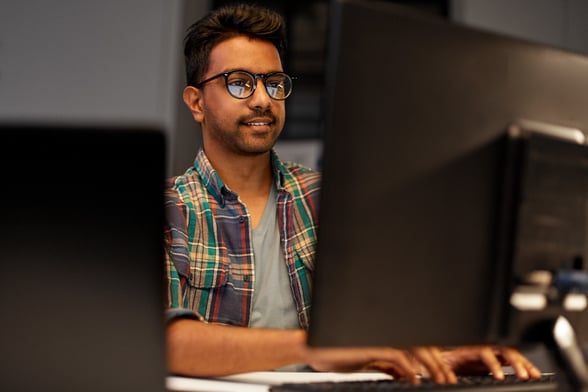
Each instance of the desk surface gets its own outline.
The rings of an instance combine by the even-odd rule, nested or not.
[[[376,380],[377,379],[388,379],[392,377],[383,373],[373,372],[348,373],[299,372],[253,372],[218,378],[197,378],[170,376],[166,381],[166,386],[169,391],[181,392],[267,392],[271,385],[286,383],[328,381]]]

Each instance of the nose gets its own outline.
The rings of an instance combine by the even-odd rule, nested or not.
[[[249,103],[251,107],[257,108],[266,109],[270,107],[272,103],[272,99],[269,95],[265,87],[264,81],[262,77],[257,77],[255,81],[256,85],[256,88],[252,95],[249,99]]]

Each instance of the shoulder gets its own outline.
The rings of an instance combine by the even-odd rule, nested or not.
[[[165,194],[166,198],[172,197],[176,197],[182,194],[188,193],[192,193],[201,186],[202,182],[200,177],[194,169],[191,168],[181,175],[171,177],[166,180],[165,187]]]
[[[281,171],[284,177],[285,186],[299,186],[320,188],[321,174],[319,171],[297,163],[291,162],[282,162]]]
[[[199,210],[209,197],[202,179],[194,169],[191,168],[181,175],[171,177],[167,179],[164,188],[164,202],[167,211],[176,210],[183,215]]]
[[[283,191],[290,195],[289,201],[298,209],[302,209],[306,211],[310,210],[313,216],[317,215],[318,211],[318,206],[320,198],[321,180],[321,172],[296,163],[288,162],[284,162],[280,171],[282,180],[281,183]]]

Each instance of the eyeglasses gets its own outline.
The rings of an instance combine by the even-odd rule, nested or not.
[[[233,71],[220,73],[196,84],[195,87],[200,88],[205,84],[220,77],[224,77],[227,90],[232,97],[239,99],[245,99],[253,95],[257,86],[257,79],[261,79],[269,96],[273,99],[278,100],[284,100],[289,97],[292,91],[292,77],[282,72],[276,72],[265,74],[255,74],[242,70],[235,70]]]

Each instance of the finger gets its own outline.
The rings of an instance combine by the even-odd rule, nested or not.
[[[419,384],[420,380],[417,374],[417,369],[413,365],[407,356],[406,352],[397,350],[393,350],[392,355],[396,357],[393,361],[400,369],[404,375],[402,378],[405,381],[415,384]]]
[[[370,370],[374,370],[388,374],[392,376],[396,380],[397,380],[413,384],[419,384],[420,380],[417,375],[416,371],[411,366],[410,370],[404,367],[400,364],[396,362],[388,361],[376,361],[369,364],[365,369]]]
[[[513,369],[518,377],[522,379],[535,378],[540,378],[541,374],[540,370],[519,352],[516,350],[509,348],[501,348],[500,352],[502,356],[506,361]]]
[[[415,366],[410,360],[406,352],[401,350],[391,349],[386,351],[384,358],[390,363],[395,365],[396,370],[400,372],[400,379],[406,382],[409,382],[413,384],[419,384],[420,380],[417,374],[418,371]]]
[[[504,380],[504,373],[502,369],[502,365],[497,356],[494,350],[489,347],[483,347],[480,352],[480,358],[485,365],[486,365],[488,369],[492,374],[495,379],[500,380]]]
[[[430,351],[436,362],[440,367],[444,375],[446,382],[452,384],[457,384],[457,377],[455,373],[449,364],[445,360],[442,354],[440,349],[436,347],[432,347]]]
[[[449,383],[453,384],[457,382],[457,379],[453,371],[443,358],[438,348],[424,347],[419,347],[412,350],[414,356],[427,370],[430,376],[436,383],[441,384]]]

